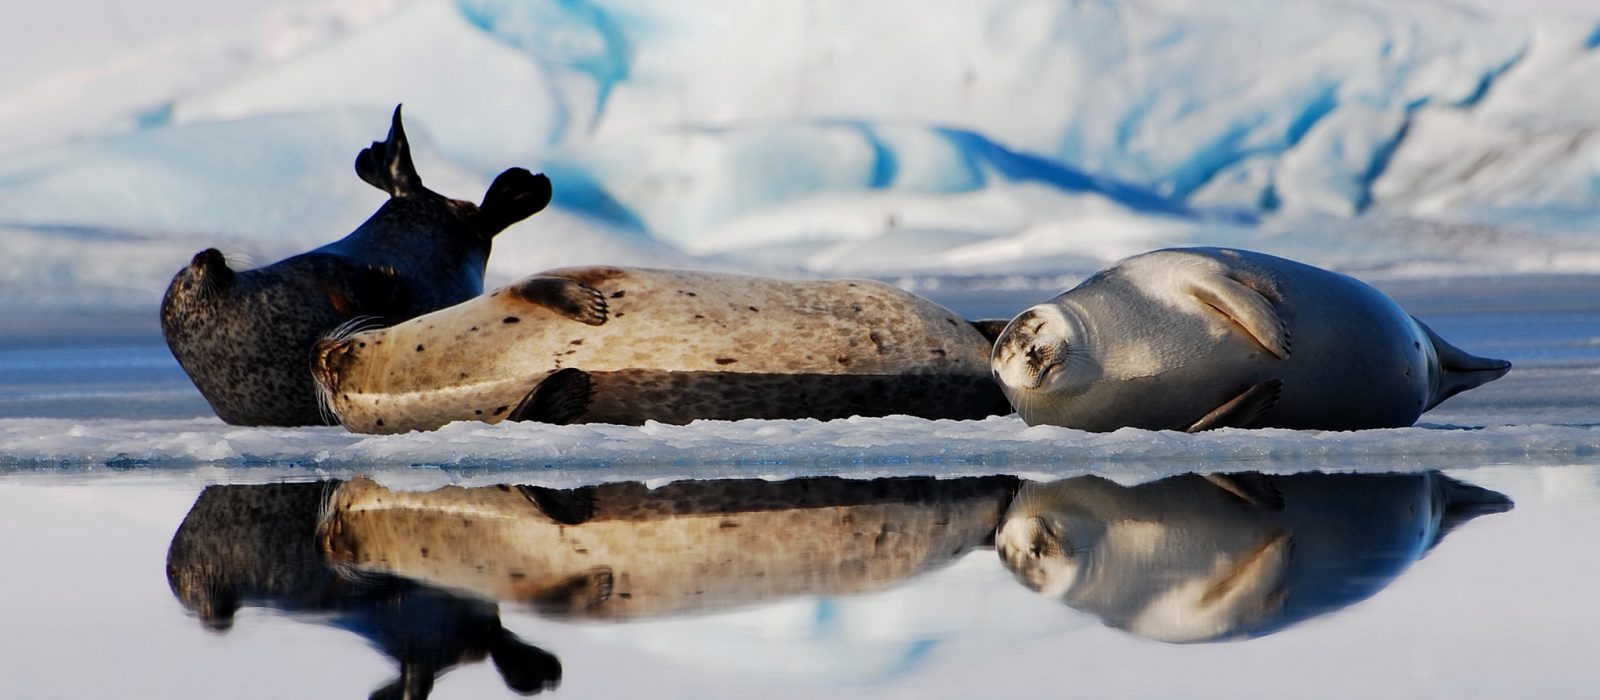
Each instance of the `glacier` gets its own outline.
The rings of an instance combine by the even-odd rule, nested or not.
[[[379,132],[394,103],[406,103],[423,175],[436,190],[473,199],[500,168],[521,164],[553,174],[556,207],[503,235],[490,275],[500,281],[554,265],[605,262],[761,270],[787,275],[1078,275],[1153,246],[1205,243],[1248,246],[1354,272],[1397,275],[1599,271],[1600,152],[1591,86],[1600,75],[1600,13],[1588,20],[1490,17],[1442,2],[1050,2],[1039,0],[921,3],[659,3],[640,0],[366,0],[357,3],[287,2],[233,29],[165,41],[102,66],[46,72],[0,98],[0,246],[0,306],[16,313],[45,308],[149,308],[167,279],[194,251],[209,245],[262,264],[343,235],[382,200],[349,173],[350,156]]]

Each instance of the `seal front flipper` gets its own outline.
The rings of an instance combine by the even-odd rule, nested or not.
[[[545,276],[534,276],[508,288],[512,293],[528,302],[538,305],[569,319],[594,326],[603,325],[608,319],[608,306],[603,294],[594,288],[570,278]]]
[[[1440,371],[1433,379],[1433,391],[1424,411],[1430,410],[1445,400],[1461,392],[1484,384],[1504,376],[1512,366],[1510,362],[1503,360],[1476,356],[1459,349],[1443,339],[1424,323],[1412,317],[1417,326],[1425,333],[1433,346]]]
[[[1226,427],[1247,427],[1257,420],[1279,400],[1283,385],[1283,381],[1274,379],[1254,385],[1236,397],[1223,404],[1189,426],[1185,431],[1190,433]]]
[[[507,421],[528,421],[567,425],[588,412],[594,388],[593,381],[588,373],[574,368],[564,368],[550,373],[514,407],[507,417]]]
[[[535,609],[543,613],[558,615],[578,613],[602,604],[611,597],[614,581],[612,569],[604,565],[570,577],[539,593],[527,600]]]
[[[356,172],[362,180],[388,193],[395,198],[426,191],[412,161],[409,145],[402,125],[401,106],[397,105],[393,113],[391,128],[385,141],[372,143],[370,147],[361,151],[355,161]]]
[[[500,174],[487,191],[477,211],[467,219],[475,230],[486,238],[491,238],[511,225],[543,210],[551,201],[553,190],[549,178],[542,174],[534,174],[522,168],[511,168]]]
[[[1261,346],[1280,359],[1288,359],[1291,351],[1290,335],[1287,327],[1271,301],[1262,291],[1232,278],[1218,274],[1210,274],[1190,282],[1187,290],[1195,299],[1219,313],[1240,327]]]

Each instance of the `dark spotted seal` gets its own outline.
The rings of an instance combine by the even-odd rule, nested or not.
[[[497,176],[480,205],[445,197],[424,187],[414,167],[397,106],[388,139],[361,151],[354,166],[360,178],[392,196],[368,221],[341,240],[256,270],[234,271],[217,249],[202,250],[172,281],[161,304],[161,324],[166,341],[177,360],[218,415],[227,423],[245,425],[303,425],[329,423],[321,413],[308,367],[312,343],[340,325],[358,318],[379,325],[395,323],[475,297],[482,292],[483,276],[494,235],[546,207],[552,195],[548,178],[515,167]]]
[[[352,431],[385,433],[433,429],[455,420],[638,423],[649,420],[679,424],[699,419],[835,418],[905,414],[930,418],[969,419],[1010,412],[987,367],[991,343],[980,327],[927,300],[886,284],[864,280],[796,281],[728,274],[632,268],[588,267],[555,270],[533,276],[479,298],[390,327],[318,344],[313,373],[338,420]]]
[[[1195,431],[1223,427],[1265,427],[1340,430],[1410,426],[1424,412],[1453,395],[1503,376],[1511,367],[1507,361],[1476,357],[1449,344],[1379,291],[1351,277],[1265,254],[1233,249],[1199,248],[1160,250],[1126,259],[1052,300],[1026,310],[1011,322],[996,342],[992,369],[1024,421],[1095,431],[1128,427]]]

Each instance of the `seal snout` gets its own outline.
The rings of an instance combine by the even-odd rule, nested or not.
[[[337,340],[331,339],[318,340],[314,345],[312,350],[311,371],[314,379],[320,387],[331,393],[337,386],[337,378],[354,360],[355,343],[349,338]]]
[[[996,379],[1006,387],[1014,389],[1037,390],[1064,364],[1068,356],[1068,340],[1064,334],[1065,327],[1039,306],[1018,316],[1001,335],[997,343],[992,365]]]

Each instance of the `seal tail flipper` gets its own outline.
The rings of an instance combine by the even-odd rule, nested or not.
[[[1189,426],[1185,431],[1190,433],[1226,427],[1248,427],[1260,418],[1263,414],[1277,403],[1283,387],[1283,381],[1274,379],[1254,385],[1236,397],[1226,402]]]
[[[589,373],[573,368],[564,368],[550,373],[512,409],[506,420],[513,421],[530,421],[557,424],[568,424],[588,413],[594,387]]]
[[[375,142],[358,154],[355,163],[356,172],[362,180],[388,193],[393,197],[400,197],[425,191],[422,181],[413,164],[410,147],[402,125],[401,106],[397,105],[393,114],[391,128],[385,141]]]
[[[474,228],[486,238],[491,238],[513,224],[541,211],[550,203],[553,193],[552,185],[548,177],[542,174],[534,174],[523,168],[512,168],[501,173],[489,187],[477,211],[468,219]]]
[[[1428,336],[1438,360],[1440,372],[1434,379],[1431,399],[1424,410],[1430,410],[1452,396],[1502,377],[1511,369],[1511,363],[1505,360],[1475,356],[1454,346],[1443,339],[1424,323],[1413,317],[1414,322]]]
[[[547,276],[534,276],[516,284],[509,290],[514,294],[531,303],[538,305],[569,319],[594,326],[604,325],[609,317],[608,305],[603,294],[599,290],[570,278]]]

